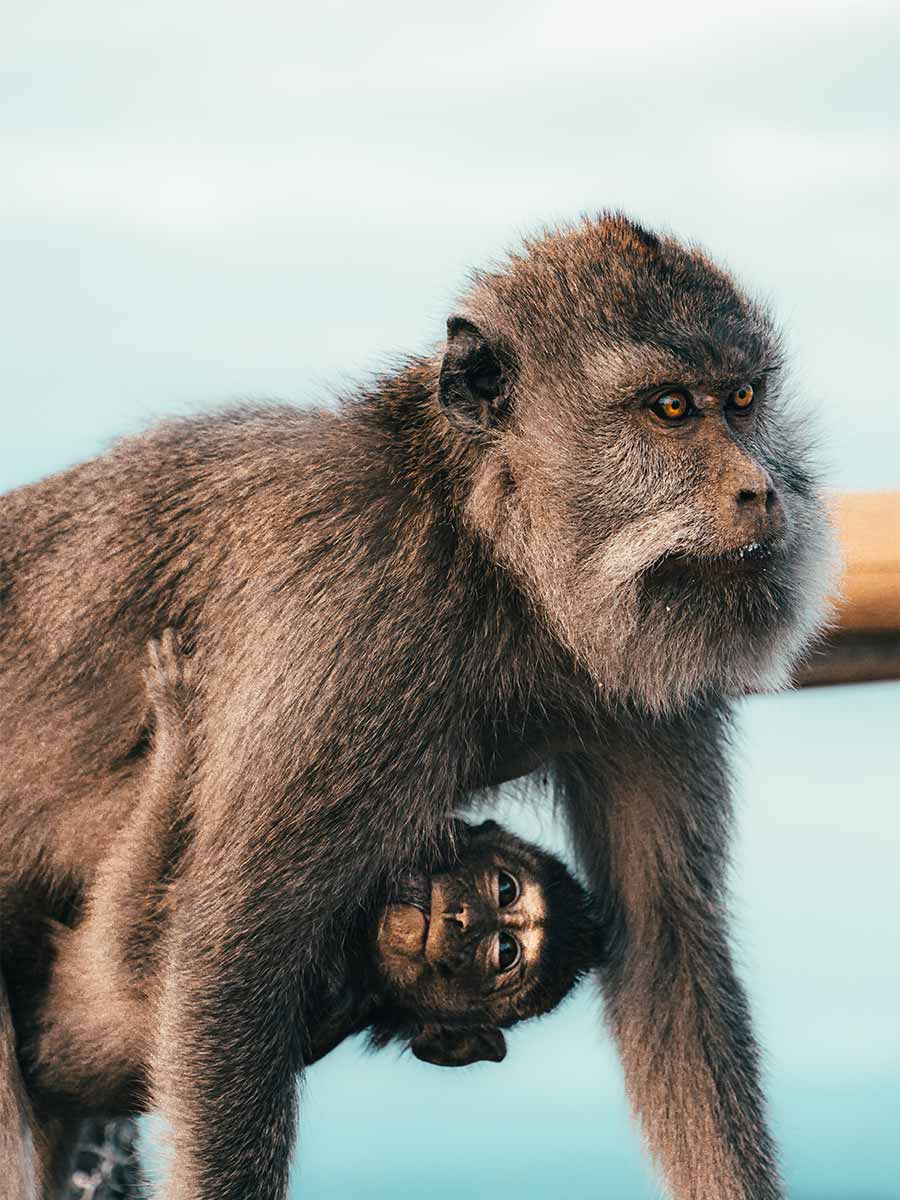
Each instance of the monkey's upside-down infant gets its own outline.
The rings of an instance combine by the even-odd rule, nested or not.
[[[441,865],[403,869],[388,893],[363,906],[353,926],[335,932],[328,959],[320,963],[308,990],[306,1063],[315,1062],[351,1034],[368,1028],[373,1045],[383,1046],[393,1039],[408,1042],[417,1058],[440,1065],[457,1066],[506,1056],[502,1028],[552,1009],[601,957],[601,932],[588,895],[558,859],[488,821],[475,826],[456,820],[454,856]],[[165,950],[167,914],[177,902],[179,860],[191,851],[185,791],[190,769],[190,741],[186,710],[191,695],[186,666],[169,631],[151,646],[147,680],[153,747],[148,759],[146,788],[137,813],[113,860],[105,864],[74,928],[55,924],[53,965],[27,1013],[22,1013],[25,1075],[39,1111],[71,1117],[132,1115],[151,1106],[146,1070],[158,1018],[159,964]],[[267,1004],[266,995],[248,995],[248,1003]]]

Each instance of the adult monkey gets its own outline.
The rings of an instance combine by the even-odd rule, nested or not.
[[[7,891],[43,888],[47,907],[78,894],[127,816],[142,745],[141,679],[127,674],[146,638],[174,623],[195,652],[199,685],[193,827],[155,1058],[154,1087],[175,1134],[171,1200],[283,1198],[295,1122],[295,1078],[302,1060],[296,998],[334,921],[395,862],[407,861],[435,840],[456,795],[553,757],[577,848],[619,934],[601,981],[631,1100],[677,1200],[769,1200],[782,1194],[765,1121],[746,1006],[726,945],[722,890],[730,809],[724,750],[728,694],[781,683],[821,618],[829,538],[801,434],[786,418],[779,392],[781,352],[766,316],[701,254],[609,215],[532,243],[501,270],[477,277],[438,357],[418,359],[333,413],[262,407],[166,424],[99,459],[7,496],[3,507],[2,726],[7,744],[1,856],[12,865]]]

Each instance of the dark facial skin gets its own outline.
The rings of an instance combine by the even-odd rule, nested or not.
[[[401,880],[397,896],[384,907],[377,924],[376,964],[390,998],[415,1014],[428,1035],[412,1039],[412,1048],[417,1057],[446,1062],[446,1042],[453,1031],[480,1028],[486,1053],[478,1057],[502,1058],[506,1050],[498,1029],[548,1010],[558,1002],[583,971],[602,962],[602,938],[599,925],[593,923],[590,904],[577,883],[553,857],[509,834],[491,821],[474,828],[458,824],[458,837],[464,842],[452,867],[430,874],[411,872]],[[433,1039],[436,1026],[444,1030],[444,1059],[436,1059]]]
[[[611,214],[532,240],[500,266],[476,276],[437,349],[326,412],[266,405],[165,424],[93,461],[4,497],[0,514],[0,725],[6,742],[0,801],[1,904],[14,913],[26,888],[48,915],[89,888],[134,814],[148,745],[139,662],[146,640],[175,625],[198,671],[189,798],[191,845],[182,873],[150,1063],[154,1092],[173,1129],[174,1160],[166,1200],[284,1200],[293,1141],[306,995],[333,930],[349,921],[360,895],[383,889],[398,864],[438,855],[457,799],[529,765],[546,767],[592,890],[602,898],[611,951],[599,978],[628,1093],[648,1146],[676,1200],[778,1200],[783,1194],[766,1122],[748,1006],[730,959],[724,894],[731,810],[727,749],[731,697],[785,682],[822,621],[829,576],[829,530],[807,443],[815,423],[796,412],[782,382],[783,351],[769,316],[703,254]],[[696,413],[672,427],[651,408],[665,391],[687,390]],[[731,397],[749,383],[755,390],[752,418],[737,417]]]
[[[408,902],[392,903],[385,909],[377,940],[380,963],[388,980],[401,996],[408,991],[414,993],[421,1010],[448,1016],[502,1011],[527,984],[529,973],[539,970],[543,928],[544,906],[540,882],[532,876],[527,867],[495,851],[486,863],[465,861],[459,868],[431,877],[429,893],[420,906]],[[522,893],[502,906],[500,900],[501,879],[505,894]]]

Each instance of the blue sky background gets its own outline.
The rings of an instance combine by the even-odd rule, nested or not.
[[[156,416],[252,396],[318,401],[405,353],[434,345],[466,273],[539,224],[611,205],[700,241],[775,305],[795,350],[797,390],[819,421],[830,482],[842,488],[900,487],[900,396],[896,372],[900,147],[900,10],[895,3],[761,2],[735,8],[717,3],[629,4],[373,3],[297,5],[158,0],[155,4],[4,2],[0,53],[0,487],[14,487],[86,456]],[[755,1002],[786,1171],[796,1200],[888,1200],[900,1196],[900,1060],[897,869],[900,684],[751,700],[743,708],[734,910],[740,959]],[[312,1070],[305,1085],[299,1180],[304,1197],[556,1196],[637,1199],[657,1194],[628,1118],[618,1069],[587,989],[560,1012],[513,1035],[507,1062],[454,1073],[347,1045]],[[557,835],[546,802],[513,817],[551,843]]]

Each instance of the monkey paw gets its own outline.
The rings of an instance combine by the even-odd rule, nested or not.
[[[181,652],[172,628],[166,628],[158,640],[152,638],[148,643],[147,651],[149,664],[145,672],[145,677],[148,697],[158,720],[166,714],[177,717],[182,714],[189,684],[189,662]]]

